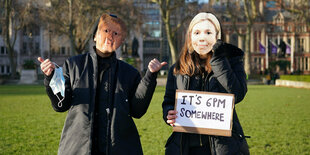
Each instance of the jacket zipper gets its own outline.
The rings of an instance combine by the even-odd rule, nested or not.
[[[202,91],[205,90],[205,74],[203,72],[202,77],[202,88],[201,89]]]
[[[183,133],[181,133],[180,142],[180,154],[182,155],[183,153],[182,143],[182,139]]]
[[[213,148],[212,145],[211,141],[211,137],[209,135],[208,137],[210,148],[211,153],[212,155],[212,151],[214,155],[216,154],[216,153]]]
[[[110,108],[110,104],[112,104],[111,101],[112,101],[110,97],[111,97],[111,88],[112,74],[111,76],[112,72],[112,67],[108,69],[108,99],[107,97],[108,101],[107,103],[108,103],[107,107],[108,106],[106,109],[107,117],[107,123],[106,144],[107,144],[106,149],[106,155],[109,155],[109,140],[110,136],[109,138],[110,121],[111,121],[110,118],[110,112],[111,114]]]
[[[110,109],[108,108],[106,109],[107,117],[107,131],[106,135],[107,133],[106,140],[106,145],[107,143],[106,148],[106,154],[109,155],[109,132],[110,118]]]
[[[200,133],[200,145],[202,148],[202,138]]]
[[[183,141],[182,143],[183,139],[182,141],[183,137],[183,133],[181,133],[180,142],[180,155],[183,155]],[[188,90],[189,89],[190,77],[188,76],[184,76],[185,79],[186,77],[186,82],[185,89]]]
[[[97,89],[98,72],[97,72],[98,70],[97,65],[94,70],[93,77],[94,81],[93,85],[94,83],[93,90],[94,90],[93,95],[94,93],[93,97],[95,101],[94,102],[94,108],[92,112],[91,120],[90,124],[91,122],[91,131],[89,136],[91,140],[93,140],[94,136],[93,135],[94,126],[94,122],[96,103],[96,92],[97,94],[96,90],[97,92],[96,87]],[[91,142],[89,146],[89,148],[92,148],[92,142]],[[92,152],[92,150],[88,151],[91,152]]]
[[[202,73],[202,86],[201,90],[203,91],[207,90],[205,88],[206,81],[205,83],[205,73]],[[200,145],[202,148],[203,143],[202,145],[202,137],[200,133]]]

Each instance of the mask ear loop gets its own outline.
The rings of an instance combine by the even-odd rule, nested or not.
[[[58,95],[56,94],[57,99],[58,97],[59,102],[57,103],[58,107],[62,107],[62,101],[64,100],[64,96],[63,99],[60,99]],[[54,61],[53,64],[58,68],[61,66],[57,65]]]
[[[64,99],[65,98],[61,99],[60,99],[58,95],[56,94],[57,99],[58,97],[59,102],[57,103],[58,107],[62,107],[62,102]]]
[[[61,66],[57,65],[54,61],[53,64],[58,68]]]

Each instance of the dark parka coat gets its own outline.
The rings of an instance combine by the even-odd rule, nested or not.
[[[67,116],[62,133],[59,147],[58,154],[63,155],[84,155],[91,154],[92,138],[92,130],[94,118],[95,99],[97,84],[98,71],[97,60],[97,56],[94,50],[92,50],[88,53],[72,57],[65,61],[63,68],[63,72],[65,80],[65,97],[60,108],[58,104],[58,100],[49,86],[49,78],[44,79],[47,92],[52,102],[52,105],[55,111],[62,112],[69,110]],[[111,143],[110,154],[115,155],[136,155],[143,154],[138,132],[132,117],[139,118],[144,115],[147,110],[156,86],[156,74],[148,71],[142,80],[138,71],[128,64],[115,58],[115,54],[111,57],[116,61],[115,66],[111,66],[115,74],[113,77],[115,82],[113,100],[113,106],[111,109],[109,119],[109,132]]]
[[[236,47],[235,46],[218,41],[214,46],[214,52],[210,62],[213,70],[207,76],[204,83],[205,87],[203,91],[211,92],[230,93],[234,94],[235,98],[235,105],[241,101],[242,101],[247,92],[246,77],[243,64],[243,51]],[[234,109],[233,116],[233,120],[232,137],[210,136],[208,140],[210,144],[211,152],[213,155],[218,154],[248,154],[248,148],[243,131],[238,119],[236,111]],[[163,109],[163,117],[166,123],[168,111],[174,109],[175,97],[175,93],[176,89],[185,90],[197,88],[197,81],[202,80],[200,76],[192,76],[176,74],[172,74],[175,66],[172,66],[169,71],[164,100],[162,105]],[[184,154],[188,151],[188,139],[189,133],[183,133],[173,132],[166,144],[166,154],[173,154],[177,155]]]

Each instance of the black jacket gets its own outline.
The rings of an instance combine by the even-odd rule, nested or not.
[[[64,126],[59,146],[58,154],[68,155],[70,154],[75,155],[79,154],[83,155],[87,154],[91,154],[92,132],[94,113],[95,98],[97,83],[98,72],[97,65],[97,55],[93,50],[88,53],[69,58],[63,65],[63,72],[65,79],[65,98],[60,108],[58,105],[58,100],[49,86],[49,80],[45,78],[45,84],[47,92],[52,102],[52,105],[55,111],[62,112],[69,110]],[[115,81],[113,101],[113,106],[110,112],[110,134],[111,143],[110,154],[117,155],[122,154],[133,155],[143,154],[138,132],[132,117],[139,118],[143,116],[147,110],[156,86],[156,74],[148,71],[142,80],[138,71],[128,64],[115,58],[117,62],[115,70]]]
[[[212,67],[212,71],[208,75],[205,82],[205,86],[204,90],[210,92],[231,93],[235,95],[235,104],[236,104],[243,100],[247,92],[246,77],[243,64],[243,51],[233,45],[227,44],[218,41],[214,48],[214,52],[212,57],[210,61]],[[244,138],[244,134],[242,128],[238,119],[235,109],[233,115],[233,120],[232,137],[208,136],[212,155],[213,154],[237,154],[241,152],[247,155],[248,151],[246,142]],[[175,99],[175,93],[176,89],[187,90],[195,87],[191,86],[196,84],[196,81],[199,81],[201,76],[193,76],[191,77],[187,75],[173,74],[174,66],[172,66],[169,71],[164,99],[162,106],[163,110],[163,118],[166,123],[167,119],[167,115],[168,111],[174,109]],[[185,133],[180,133],[174,132],[170,137],[167,142],[166,147],[166,154],[183,154],[187,151],[189,142],[187,140],[189,134]],[[170,151],[173,150],[178,150],[181,152],[175,151]]]

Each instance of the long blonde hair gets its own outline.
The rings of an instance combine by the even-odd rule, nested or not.
[[[203,69],[200,64],[200,58],[198,53],[194,51],[192,44],[191,37],[192,30],[195,25],[200,22],[208,20],[209,21],[214,25],[216,32],[216,38],[220,40],[222,36],[220,24],[218,20],[213,14],[209,13],[202,12],[202,13],[197,14],[192,20],[189,25],[186,35],[185,42],[181,51],[180,54],[179,58],[176,63],[174,70],[174,74],[179,74],[193,76],[191,75],[202,73]],[[210,63],[209,63],[212,56],[212,52],[209,52],[207,55],[205,67],[204,67],[207,72],[210,73],[211,71],[211,67]]]

